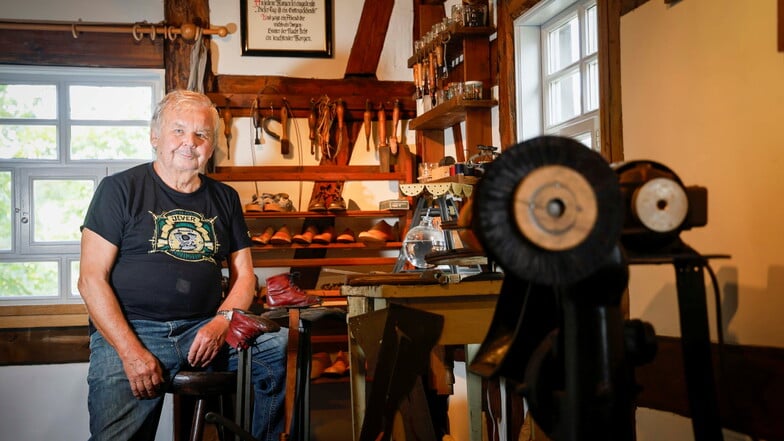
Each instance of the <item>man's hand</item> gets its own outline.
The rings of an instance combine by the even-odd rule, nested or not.
[[[157,397],[160,393],[160,388],[163,381],[163,375],[162,370],[158,361],[149,351],[138,354],[127,360],[123,359],[123,366],[131,387],[134,396],[139,399],[150,398]]]
[[[224,342],[229,325],[229,321],[221,316],[217,316],[199,330],[189,350],[188,356],[188,360],[192,367],[205,367],[215,358]]]

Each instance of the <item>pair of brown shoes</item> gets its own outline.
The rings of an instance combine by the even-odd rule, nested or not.
[[[331,244],[334,233],[334,227],[330,225],[325,227],[321,232],[315,225],[308,225],[300,234],[296,235],[292,238],[293,242],[303,244],[309,244],[313,243],[320,244]]]
[[[308,210],[316,212],[342,212],[346,211],[346,204],[341,195],[341,187],[336,185],[328,184],[325,185],[321,184],[308,205]]]
[[[385,220],[381,220],[368,230],[359,233],[357,240],[363,243],[381,243],[398,241],[399,233],[399,221],[393,226],[388,224]]]
[[[251,241],[256,244],[261,245],[273,244],[274,245],[284,245],[291,244],[292,238],[288,227],[284,225],[276,231],[273,227],[269,226],[260,234],[251,236]]]
[[[293,204],[287,193],[279,193],[275,194],[267,193],[263,193],[260,197],[254,194],[250,203],[245,205],[245,212],[288,212],[295,211]]]

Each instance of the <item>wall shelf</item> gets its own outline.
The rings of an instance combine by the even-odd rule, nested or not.
[[[449,100],[437,106],[414,119],[409,122],[409,128],[412,130],[437,130],[451,127],[465,120],[466,116],[466,112],[470,109],[488,109],[494,107],[499,103],[495,100],[467,100],[457,97]]]

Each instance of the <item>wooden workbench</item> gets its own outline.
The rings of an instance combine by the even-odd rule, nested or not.
[[[496,303],[502,284],[502,280],[493,280],[437,285],[393,285],[341,286],[341,294],[348,299],[348,316],[351,317],[385,308],[389,301],[444,316],[443,330],[438,343],[442,345],[466,345],[466,360],[470,360],[481,342],[483,341],[491,323]],[[353,368],[362,365],[363,361],[359,356],[361,352],[356,343],[356,339],[350,336],[349,341],[352,411],[352,416],[354,440],[358,440],[365,412],[366,394],[366,386],[363,369]],[[470,437],[471,441],[481,441],[481,378],[467,371],[467,394]]]

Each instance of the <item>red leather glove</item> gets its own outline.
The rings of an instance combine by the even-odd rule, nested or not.
[[[240,309],[234,309],[232,314],[226,339],[227,343],[238,350],[246,350],[256,338],[263,333],[268,332],[276,332],[281,328],[276,322]]]

